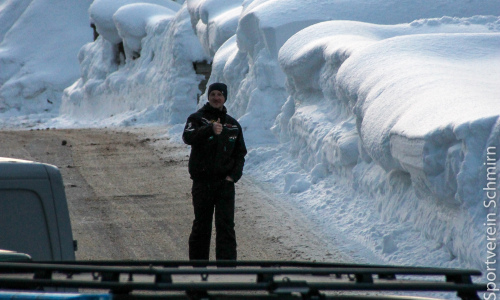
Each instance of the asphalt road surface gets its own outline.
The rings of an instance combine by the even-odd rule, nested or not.
[[[192,184],[187,171],[188,151],[187,146],[169,143],[166,137],[154,138],[162,128],[142,128],[102,129],[0,131],[0,156],[24,159],[47,163],[57,166],[61,171],[66,191],[74,238],[78,241],[77,260],[113,260],[118,259],[188,260],[187,242],[193,218],[190,190]],[[238,259],[243,260],[290,260],[344,262],[349,260],[337,250],[333,241],[327,241],[314,231],[314,226],[295,208],[284,201],[272,196],[266,188],[258,185],[248,176],[244,176],[236,185],[236,232],[238,244]],[[211,258],[214,258],[214,246],[212,242]]]

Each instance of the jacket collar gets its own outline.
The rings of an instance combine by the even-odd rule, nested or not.
[[[227,110],[225,106],[224,105],[222,111],[212,107],[208,102],[199,110],[206,112],[216,115],[218,115],[218,116],[227,114]]]

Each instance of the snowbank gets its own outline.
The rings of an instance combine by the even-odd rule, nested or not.
[[[49,1],[45,0],[15,1],[4,1],[0,6],[0,111],[2,115],[0,126],[7,126],[11,123],[36,122],[58,114],[63,89],[72,84],[80,75],[78,62],[76,58],[78,52],[81,47],[92,39],[92,32],[89,26],[87,10],[92,0],[78,1],[74,3],[62,0]]]
[[[214,64],[220,65],[225,64],[224,72],[229,73],[237,66],[248,71],[244,78],[236,77],[240,81],[238,85],[230,83],[233,97],[230,107],[237,117],[241,117],[240,123],[251,132],[255,132],[257,139],[250,137],[249,142],[259,144],[268,144],[276,141],[270,130],[275,120],[287,98],[287,91],[285,85],[285,77],[277,62],[278,52],[282,45],[295,33],[311,25],[324,21],[339,19],[359,21],[382,24],[394,24],[408,22],[421,18],[441,17],[444,15],[456,17],[489,14],[500,11],[500,5],[494,1],[482,1],[480,6],[476,2],[462,1],[455,2],[443,1],[374,1],[360,0],[356,1],[334,0],[299,0],[295,1],[285,0],[256,0],[243,2],[243,9],[240,16],[236,33],[236,41],[239,53],[233,57],[227,62],[214,60]],[[219,74],[213,73],[218,78],[231,78],[230,74]],[[266,106],[265,117],[262,114],[261,106]],[[201,6],[205,1],[197,0],[197,5]],[[211,78],[209,84],[213,82]]]
[[[130,61],[139,57],[141,50],[141,41],[147,34],[146,29],[149,23],[158,23],[164,18],[171,18],[176,12],[172,10],[159,5],[140,3],[134,4],[124,5],[117,10],[113,16],[114,23],[123,44],[125,57]]]
[[[274,130],[284,142],[291,140],[291,149],[306,168],[325,166],[331,170],[354,170],[353,188],[372,191],[387,186],[393,191],[389,196],[377,196],[383,218],[396,217],[400,223],[410,221],[415,229],[441,243],[460,260],[480,267],[482,250],[486,249],[486,241],[481,233],[488,211],[484,206],[487,169],[484,165],[488,147],[498,147],[500,140],[498,133],[500,91],[496,82],[499,77],[499,32],[499,17],[475,17],[465,19],[445,17],[438,19],[426,19],[398,25],[382,25],[345,21],[324,22],[306,28],[289,39],[281,49],[278,60],[287,76],[287,85],[290,96],[277,120]],[[404,202],[409,184],[415,195]],[[376,177],[370,169],[373,164],[381,167]]]
[[[97,32],[112,44],[117,44],[121,42],[123,37],[119,34],[118,29],[113,16],[123,6],[124,6],[136,3],[144,3],[160,5],[177,12],[180,8],[179,4],[171,1],[161,0],[123,0],[119,1],[107,0],[94,0],[89,8],[90,22],[96,26]],[[139,12],[137,16],[139,20],[145,19],[142,16],[145,12]],[[133,18],[128,20],[133,24],[134,21]],[[132,12],[131,16],[134,16]]]
[[[396,38],[381,42],[353,55],[339,70],[337,86],[345,102],[352,103],[363,148],[375,162],[387,170],[399,169],[410,173],[420,193],[427,191],[440,198],[447,200],[454,199],[468,208],[477,203],[485,177],[480,175],[488,144],[500,139],[492,130],[500,114],[500,91],[497,80],[500,76],[500,58],[497,54],[500,44],[500,33],[492,34],[447,34],[424,35]],[[389,58],[391,65],[386,64]],[[368,81],[371,87],[366,87]]]
[[[239,16],[241,12],[243,0],[207,0],[203,1],[197,0],[187,1],[187,6],[190,13],[192,25],[195,32],[207,54],[211,57],[213,57],[222,44],[232,36],[235,34],[238,23]]]
[[[368,163],[373,160],[390,175],[387,179],[409,175],[416,194],[414,207],[410,209],[406,206],[400,207],[395,203],[382,203],[383,210],[390,216],[398,212],[401,221],[411,218],[415,228],[438,240],[446,241],[447,247],[462,260],[472,261],[479,266],[480,248],[466,247],[471,244],[485,246],[483,236],[479,235],[487,210],[482,209],[484,193],[486,171],[482,164],[485,160],[487,141],[500,141],[500,136],[492,131],[499,115],[496,100],[500,92],[494,82],[498,75],[498,58],[495,53],[498,46],[498,34],[486,34],[496,18],[481,18],[461,20],[445,18],[405,25],[383,26],[363,23],[334,21],[311,26],[290,39],[280,52],[280,61],[288,77],[294,114],[287,112],[288,120],[282,114],[282,136],[292,136],[292,147],[299,149],[300,159],[310,166],[322,163],[333,169],[346,166],[351,168],[362,158]],[[456,210],[465,215],[453,222],[431,211]],[[483,127],[484,137],[479,141],[477,134],[472,138],[467,132],[477,126]],[[481,32],[481,34],[422,34],[430,32]],[[361,177],[354,179],[362,185],[364,181],[373,187],[381,184]],[[318,107],[335,107],[339,112],[331,114],[331,110],[321,111]],[[353,168],[363,175],[360,170],[367,167],[359,164]],[[429,199],[419,203],[418,197]],[[352,109],[356,117],[349,114]],[[483,80],[485,73],[490,75]]]
[[[309,136],[311,131],[318,128],[318,122],[312,123],[308,120],[300,120],[300,111],[321,106],[327,115],[320,117],[326,121],[319,122],[324,129],[326,135],[320,150],[316,156],[323,157],[333,166],[351,165],[357,161],[357,130],[354,125],[356,121],[350,112],[356,105],[357,94],[338,97],[337,92],[344,92],[337,85],[337,74],[340,67],[354,52],[370,46],[381,40],[396,36],[428,33],[479,32],[484,33],[491,32],[492,25],[499,20],[496,16],[487,18],[459,19],[446,18],[416,21],[410,24],[392,25],[377,25],[357,22],[341,21],[324,22],[307,28],[293,36],[281,50],[280,55],[281,66],[287,75],[287,85],[290,96],[280,115],[274,128],[275,132],[281,137],[282,141],[289,141],[291,134],[297,143],[305,142],[306,147],[312,148],[321,138]],[[388,65],[393,65],[387,62],[392,56],[387,55],[383,61]],[[404,76],[404,70],[398,70],[397,76]],[[346,76],[345,81],[352,80],[352,74]],[[375,149],[375,145],[370,145],[371,149]],[[311,114],[305,113],[306,118]],[[417,80],[416,84],[422,83]],[[406,84],[401,87],[406,88]],[[302,126],[306,128],[296,128]]]
[[[396,144],[364,135],[360,141],[359,114],[352,114],[352,109],[360,105],[358,99],[366,93],[378,93],[369,89],[373,82],[368,79],[358,84],[364,88],[363,93],[352,92],[351,98],[337,96],[342,89],[336,85],[338,68],[354,52],[391,37],[406,35],[449,33],[485,33],[498,31],[498,18],[479,16],[467,19],[453,18],[448,16],[465,16],[469,13],[492,13],[481,7],[469,6],[467,11],[461,9],[469,5],[437,8],[441,3],[434,3],[427,6],[407,6],[407,13],[395,14],[398,18],[371,21],[386,24],[397,23],[403,15],[407,24],[388,26],[352,22],[322,23],[307,28],[290,39],[291,35],[309,23],[317,23],[322,17],[332,14],[322,7],[313,13],[301,13],[319,6],[309,6],[305,3],[270,1],[253,1],[243,9],[235,39],[230,39],[214,57],[214,69],[209,83],[222,80],[229,83],[230,88],[238,93],[227,106],[239,117],[242,125],[250,134],[249,143],[254,145],[272,143],[272,137],[265,138],[271,127],[283,143],[291,141],[289,151],[298,159],[301,166],[310,172],[299,176],[294,168],[285,164],[281,167],[274,159],[254,153],[249,164],[256,160],[273,166],[272,170],[255,166],[250,167],[250,172],[269,174],[265,179],[275,182],[285,173],[284,192],[294,193],[307,191],[312,183],[320,181],[326,170],[353,177],[351,185],[356,190],[367,191],[380,202],[380,211],[383,217],[413,222],[412,229],[438,242],[441,250],[450,253],[449,259],[480,267],[485,241],[481,226],[487,211],[482,207],[483,191],[476,177],[485,173],[485,168],[477,169],[484,162],[485,144],[469,149],[470,160],[475,162],[474,167],[468,166],[468,160],[462,160],[456,146],[451,148],[446,170],[435,163],[448,151],[448,145],[432,154],[410,153],[403,155],[403,149],[414,151],[414,145],[400,146],[395,155],[409,164],[416,159],[429,161],[426,166],[417,171],[385,165],[382,159],[372,162],[380,148],[389,149]],[[374,130],[383,126],[375,115],[380,111],[390,113],[390,107],[382,105],[371,111],[375,116],[365,127]],[[386,56],[378,56],[380,73],[390,66],[396,66],[401,62],[391,60],[392,54],[383,52]],[[396,86],[401,92],[395,95],[396,99],[416,91],[405,89],[407,77]],[[471,191],[470,199],[477,197],[473,205],[462,206],[462,191]],[[345,83],[361,77],[365,70],[345,72]],[[278,68],[274,59],[279,48],[288,55]],[[438,57],[453,54],[453,47],[444,47]],[[490,82],[486,92],[491,99],[497,97]],[[378,14],[365,15],[365,20],[378,16],[385,16],[383,7]],[[438,19],[412,20],[416,18],[448,15]],[[498,3],[489,2],[490,8],[499,13]],[[405,73],[398,70],[388,78],[398,78]],[[433,85],[424,86],[427,96],[432,93]],[[238,65],[240,70],[249,70],[246,75],[234,72]],[[497,134],[487,133],[491,141],[499,139]],[[481,76],[477,69],[464,71],[477,72],[468,79]],[[409,199],[408,205],[401,205],[398,199]],[[368,148],[359,146],[364,144],[364,138],[371,143]],[[386,80],[389,87],[397,80]],[[411,120],[405,126],[412,126],[416,120]],[[430,144],[421,144],[422,149],[426,149]],[[361,11],[351,19],[360,18]],[[473,86],[468,90],[475,90],[482,87]],[[280,47],[287,40],[288,47]],[[425,74],[434,69],[421,70]],[[394,104],[399,111],[406,110]],[[486,128],[485,132],[492,132],[492,128]],[[367,161],[358,164],[359,158]],[[282,17],[289,13],[294,17]],[[387,192],[391,196],[379,196]],[[475,48],[473,41],[468,47]],[[284,75],[287,79],[285,92]],[[285,103],[286,94],[291,95]],[[493,113],[493,121],[498,117]],[[323,196],[327,203],[329,197]],[[391,157],[384,152],[384,157]],[[426,177],[423,183],[422,174]]]
[[[127,58],[126,62],[120,59],[120,54],[115,44],[101,36],[93,43],[85,45],[79,55],[82,71],[82,77],[70,87],[65,90],[60,120],[67,120],[67,125],[77,119],[92,126],[99,126],[105,118],[109,124],[125,125],[154,122],[164,122],[174,124],[184,122],[187,117],[196,107],[199,79],[193,68],[193,61],[208,60],[192,30],[187,9],[183,7],[175,15],[171,9],[154,9],[153,5],[137,4],[144,9],[139,14],[136,6],[117,8],[112,18],[116,20],[119,28],[130,28],[141,33],[137,36],[145,35],[141,40],[139,57],[135,59]],[[130,30],[116,30],[122,40],[128,39],[133,35]],[[127,12],[134,14],[134,18],[126,18]],[[137,48],[139,39],[133,38]]]

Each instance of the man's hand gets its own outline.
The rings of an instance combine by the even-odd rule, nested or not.
[[[220,118],[215,122],[213,124],[213,130],[216,135],[218,135],[222,132],[223,128],[222,124],[220,122]]]
[[[234,180],[229,176],[227,176],[225,180],[227,181],[234,182]]]

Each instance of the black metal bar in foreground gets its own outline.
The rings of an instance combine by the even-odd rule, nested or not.
[[[116,299],[161,299],[166,298],[189,299],[247,299],[251,298],[308,299],[425,299],[421,297],[407,296],[394,296],[386,293],[391,292],[399,294],[405,292],[455,292],[459,298],[466,300],[479,299],[478,292],[486,291],[486,284],[473,283],[472,276],[481,276],[480,271],[453,269],[415,267],[299,262],[261,261],[220,261],[216,262],[198,261],[76,261],[72,262],[8,262],[0,263],[0,289],[31,290],[40,290],[57,288],[88,289],[109,292]],[[376,292],[368,296],[366,292]]]

